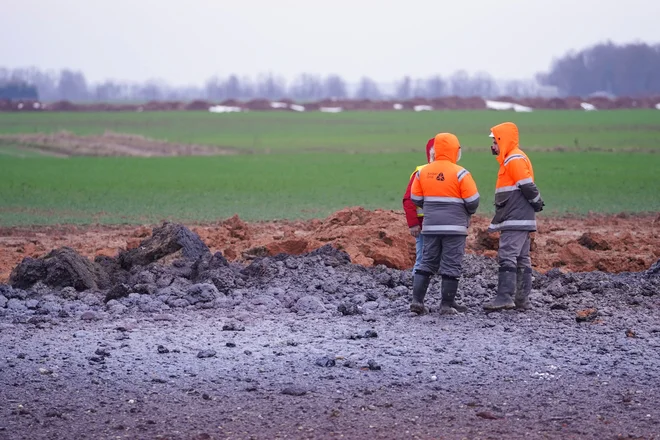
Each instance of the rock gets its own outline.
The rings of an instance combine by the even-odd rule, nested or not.
[[[83,313],[82,313],[80,317],[81,320],[89,321],[101,319],[98,313],[93,311],[87,311]]]
[[[369,370],[376,371],[381,370],[381,366],[378,364],[373,360],[368,360],[367,365]]]
[[[216,355],[216,351],[212,350],[202,350],[198,352],[197,357],[198,358],[206,358],[215,357]]]
[[[73,287],[64,287],[60,292],[60,296],[64,299],[71,300],[75,300],[79,298],[78,291]]]
[[[106,303],[106,309],[111,313],[115,315],[123,314],[126,311],[127,307],[118,301],[116,300],[111,300]]]
[[[11,310],[18,311],[26,311],[27,309],[25,302],[15,298],[11,298],[13,299],[9,299],[6,305],[6,308]]]
[[[43,281],[45,285],[53,288],[72,287],[79,291],[91,289],[105,288],[109,286],[109,277],[101,267],[93,263],[69,247],[63,247],[54,250],[42,258],[36,259],[28,257],[15,267],[10,276],[10,284],[14,287],[25,289],[30,287],[38,281]]]
[[[295,386],[289,386],[283,389],[281,393],[281,394],[295,396],[302,396],[306,394],[308,390],[301,386],[297,386],[293,385]]]
[[[8,302],[8,300],[5,296],[1,295],[0,296],[0,308],[5,308]]]
[[[159,227],[153,229],[151,237],[141,242],[137,248],[121,252],[118,259],[122,268],[129,269],[134,266],[144,266],[180,251],[182,256],[187,259],[196,260],[206,254],[210,254],[209,249],[199,236],[183,225],[166,222]]]
[[[294,310],[300,313],[322,313],[326,311],[325,307],[321,300],[315,296],[309,295],[301,298],[296,302],[294,306]]]
[[[162,345],[158,345],[157,350],[158,353],[161,354],[165,354],[170,352],[170,350]],[[198,352],[198,355],[196,356],[200,357]]]
[[[153,320],[156,321],[174,321],[176,320],[175,316],[169,313],[161,313],[163,314],[158,314],[153,316]]]
[[[195,304],[199,302],[211,302],[220,296],[218,289],[212,284],[202,283],[191,285],[187,292],[187,296],[184,298],[191,304]]]
[[[245,326],[241,323],[234,321],[230,321],[224,324],[223,325],[222,330],[225,331],[243,331],[245,330]]]
[[[334,367],[336,363],[335,359],[333,357],[325,356],[320,358],[319,358],[315,360],[315,365],[323,367]]]
[[[603,236],[597,233],[593,232],[586,232],[579,237],[577,241],[581,245],[591,250],[610,250],[611,248],[610,244],[607,242]]]
[[[345,316],[349,316],[361,314],[363,313],[363,310],[356,304],[344,302],[340,304],[339,304],[337,310]]]
[[[113,286],[108,292],[105,297],[105,302],[112,300],[114,300],[128,296],[130,292],[130,286],[124,283],[120,283]]]
[[[588,309],[580,310],[576,312],[576,321],[579,322],[585,322],[592,321],[598,317],[598,310],[594,308],[590,308]]]

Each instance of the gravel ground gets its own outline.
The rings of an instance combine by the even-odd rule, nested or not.
[[[410,314],[411,273],[383,267],[367,268],[352,264],[347,255],[328,246],[301,256],[285,255],[256,259],[247,267],[226,262],[219,254],[108,270],[109,280],[94,288],[53,286],[53,276],[24,287],[0,285],[0,439],[74,438],[263,439],[286,438],[660,438],[660,263],[641,273],[535,273],[532,311],[484,314],[480,305],[494,293],[497,265],[491,258],[466,255],[459,293],[469,312],[455,316],[438,316],[439,280],[433,280],[429,295],[430,315],[419,317]],[[98,261],[109,269],[113,261]]]

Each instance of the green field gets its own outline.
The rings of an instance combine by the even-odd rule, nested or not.
[[[488,111],[405,112],[347,112],[336,114],[319,113],[261,112],[218,114],[204,112],[82,113],[69,112],[55,113],[0,113],[0,134],[33,133],[47,133],[65,130],[82,135],[101,134],[106,131],[135,134],[181,143],[196,143],[236,148],[247,151],[261,152],[265,151],[298,153],[308,151],[367,152],[403,152],[418,151],[428,138],[441,131],[449,131],[458,135],[464,147],[487,147],[489,143],[488,134],[491,126],[509,119],[519,125],[521,133],[521,145],[530,149],[563,147],[584,150],[592,148],[605,149],[660,149],[660,112],[656,110],[620,110],[598,112],[564,111],[540,111],[529,113],[507,113]]]
[[[321,218],[348,205],[401,210],[401,197],[413,168],[424,161],[425,140],[439,130],[453,131],[467,148],[461,164],[471,171],[482,195],[481,214],[491,213],[497,163],[488,152],[489,126],[510,119],[520,126],[522,145],[533,160],[537,181],[547,205],[544,214],[603,212],[660,212],[660,111],[625,110],[602,112],[539,112],[523,114],[477,111],[409,113],[386,112],[329,114],[257,113],[234,114],[178,113],[98,113],[0,114],[0,134],[46,132],[66,130],[79,134],[100,134],[106,130],[137,134],[184,143],[203,143],[261,153],[268,151],[278,154],[249,154],[229,156],[162,158],[90,158],[16,157],[20,150],[5,143],[0,149],[0,225],[75,223],[153,223],[166,219],[189,222],[211,222],[237,214],[247,220]],[[576,151],[554,151],[559,145]]]

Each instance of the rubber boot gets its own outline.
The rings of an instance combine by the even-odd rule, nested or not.
[[[442,279],[441,289],[442,295],[440,314],[445,315],[451,315],[459,313],[463,313],[467,311],[467,307],[459,304],[454,300],[458,289],[458,279],[453,277],[443,276]]]
[[[514,300],[516,309],[523,310],[528,310],[532,308],[529,298],[532,286],[532,272],[531,268],[518,268],[517,275],[517,287]]]
[[[423,315],[428,313],[428,309],[424,305],[424,300],[430,281],[430,277],[429,275],[416,272],[413,278],[413,294],[412,292],[413,299],[410,305],[410,311],[418,314],[419,315]]]
[[[483,308],[488,311],[496,311],[506,309],[512,309],[516,307],[513,299],[516,289],[516,282],[517,274],[515,270],[511,271],[500,269],[498,280],[497,296],[492,300],[484,304]]]

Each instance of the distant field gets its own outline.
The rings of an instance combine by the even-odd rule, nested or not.
[[[369,208],[401,209],[401,198],[411,172],[420,161],[420,153],[364,154],[319,153],[167,158],[20,158],[0,156],[0,225],[118,223],[152,223],[167,219],[182,221],[207,222],[226,218],[236,214],[247,220],[321,218],[342,207],[359,205]],[[567,213],[660,211],[660,154],[573,153],[535,152],[530,155],[534,162],[537,182],[547,203],[546,215]],[[481,213],[492,213],[493,192],[498,163],[487,153],[465,154],[461,163],[474,174],[482,196]]]
[[[67,130],[80,135],[101,134],[107,130],[115,132],[136,134],[179,143],[194,143],[236,148],[249,152],[285,152],[294,153],[314,151],[359,152],[401,152],[420,151],[428,138],[441,131],[449,131],[457,134],[465,148],[486,148],[489,144],[487,136],[490,127],[500,122],[511,120],[519,125],[521,132],[521,144],[531,150],[561,147],[580,150],[594,149],[633,149],[652,150],[660,148],[660,110],[612,110],[592,112],[572,111],[536,111],[532,113],[506,113],[490,111],[380,112],[348,112],[336,114],[318,113],[254,112],[235,114],[213,114],[205,112],[119,112],[79,113],[73,112],[51,113],[0,113],[0,134],[45,133]],[[3,144],[0,151],[11,155],[10,146]]]
[[[401,197],[412,169],[424,161],[423,148],[427,139],[441,129],[457,133],[467,151],[461,163],[473,173],[482,195],[481,213],[492,213],[493,189],[498,165],[489,153],[487,133],[492,125],[510,119],[520,126],[522,143],[533,159],[537,182],[547,203],[545,215],[595,212],[660,212],[660,112],[652,110],[623,110],[601,112],[547,111],[527,114],[478,111],[434,112],[349,112],[341,114],[283,113],[208,114],[204,112],[0,114],[0,134],[69,131],[79,134],[100,134],[107,130],[141,135],[174,142],[204,144],[235,148],[246,153],[279,153],[200,157],[154,158],[45,157],[35,152],[22,150],[7,139],[0,142],[0,225],[116,223],[153,223],[164,219],[201,222],[213,221],[237,214],[248,220],[319,218],[344,207],[360,205],[369,208],[401,209]]]

